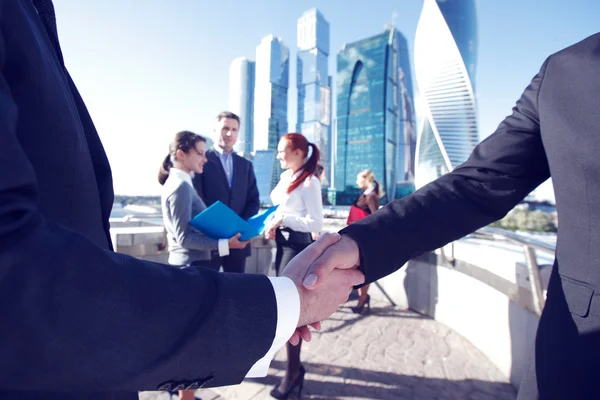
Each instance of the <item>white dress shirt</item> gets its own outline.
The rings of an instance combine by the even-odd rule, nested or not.
[[[281,174],[279,183],[271,193],[271,199],[273,204],[280,205],[275,213],[275,217],[281,217],[282,221],[281,226],[289,228],[295,231],[304,232],[318,232],[322,230],[323,226],[323,210],[321,192],[321,184],[318,178],[312,174],[307,178],[289,194],[287,192],[289,185],[301,175],[301,170],[294,174],[291,170],[286,170]]]
[[[232,184],[233,166],[233,151],[227,153],[220,147],[216,143],[213,147],[216,152],[219,156],[220,161],[226,175],[227,181],[230,188]]]
[[[290,193],[287,193],[287,189],[292,181],[300,175],[301,170],[294,175],[290,169],[282,173],[280,181],[271,194],[272,203],[279,205],[276,216],[283,217],[282,226],[301,232],[317,232],[323,229],[323,214],[321,194],[321,185],[318,178],[312,175]],[[300,302],[297,288],[291,279],[284,277],[270,277],[276,296],[278,318],[275,338],[271,347],[265,356],[254,365],[245,377],[262,377],[267,375],[269,365],[277,350],[287,342],[295,330],[299,319]]]

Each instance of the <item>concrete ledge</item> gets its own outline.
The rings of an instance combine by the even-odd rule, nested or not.
[[[168,253],[167,249],[159,250],[160,246],[163,242],[163,227],[154,225],[136,225],[132,226],[125,226],[111,227],[111,236],[115,251],[142,259],[168,264]],[[273,241],[266,240],[262,237],[258,237],[251,240],[252,252],[246,261],[246,272],[263,274],[267,275],[273,264],[275,259],[275,245]]]

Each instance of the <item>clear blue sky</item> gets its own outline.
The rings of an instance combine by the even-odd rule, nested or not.
[[[330,23],[331,39],[330,72],[335,71],[335,55],[344,43],[380,33],[396,11],[395,25],[407,38],[412,59],[414,38],[423,0],[379,0],[370,2],[355,0],[278,1],[272,0],[242,1],[174,0],[104,0],[100,1],[54,0],[60,38],[66,64],[86,101],[105,147],[113,169],[115,192],[119,194],[160,194],[160,187],[156,180],[158,166],[166,154],[169,141],[178,130],[188,129],[204,135],[211,135],[214,115],[228,106],[228,65],[234,57],[245,56],[254,59],[255,48],[263,37],[271,33],[282,38],[291,51],[290,84],[295,86],[296,22],[305,10],[316,6]],[[600,0],[478,0],[479,53],[477,75],[477,96],[481,138],[488,136],[511,108],[547,56],[600,30]],[[289,93],[289,127],[295,126],[296,117],[295,102],[296,91],[294,86]]]

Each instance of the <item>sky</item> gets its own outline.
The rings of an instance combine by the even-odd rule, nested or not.
[[[314,7],[321,11],[330,24],[330,75],[335,73],[335,56],[343,45],[382,32],[386,23],[392,23],[407,38],[412,65],[414,37],[424,0],[317,0],[313,1],[293,0],[218,1],[198,0],[106,0],[100,1],[54,0],[60,40],[66,65],[74,79],[90,111],[112,166],[115,193],[127,195],[159,195],[161,190],[156,178],[159,166],[175,133],[181,130],[191,130],[202,135],[211,136],[215,116],[228,106],[228,74],[230,61],[239,56],[255,59],[255,50],[262,38],[270,34],[280,37],[290,49],[289,127],[294,127],[296,122],[296,23],[303,12]],[[476,91],[480,138],[488,136],[511,110],[515,102],[549,55],[600,31],[600,0],[477,0],[478,48]]]

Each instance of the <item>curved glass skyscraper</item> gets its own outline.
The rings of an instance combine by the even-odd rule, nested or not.
[[[337,146],[334,179],[337,204],[350,204],[360,191],[356,185],[356,174],[362,170],[372,169],[387,195],[382,201],[390,201],[396,198],[398,184],[412,180],[412,160],[414,149],[414,135],[411,129],[413,119],[412,110],[412,82],[406,38],[393,27],[389,27],[383,33],[345,45],[337,56]]]
[[[415,36],[415,52],[414,57],[416,78],[424,108],[424,116],[417,141],[415,177],[415,186],[418,188],[455,168],[466,160],[478,141],[478,133],[475,91],[475,76],[477,52],[477,30],[475,0],[425,0]]]

